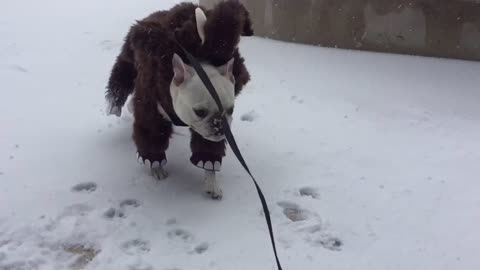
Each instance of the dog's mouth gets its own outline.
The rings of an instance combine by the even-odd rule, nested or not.
[[[209,141],[216,142],[217,142],[221,141],[225,139],[225,135],[224,134],[220,135],[215,135],[215,132],[212,132],[207,135],[204,134],[198,130],[192,125],[190,125],[190,128],[201,136],[205,139]]]
[[[217,142],[221,141],[225,139],[225,135],[210,135],[212,136],[203,137],[206,139],[210,141]]]

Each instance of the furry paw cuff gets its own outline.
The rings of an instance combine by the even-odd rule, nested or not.
[[[207,153],[193,153],[190,159],[193,165],[200,168],[211,171],[220,171],[221,169],[222,161],[222,157],[218,155]]]
[[[153,154],[141,154],[137,153],[137,159],[139,163],[144,164],[148,167],[152,168],[156,168],[165,166],[167,162],[165,153]]]

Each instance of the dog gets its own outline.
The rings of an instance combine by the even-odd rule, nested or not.
[[[243,88],[250,81],[250,75],[239,52],[238,46],[241,36],[253,36],[252,25],[248,11],[239,1],[229,0],[220,3],[210,10],[192,3],[181,3],[168,10],[156,12],[137,22],[131,27],[111,72],[105,97],[108,103],[107,114],[121,116],[122,109],[128,97],[132,95],[128,107],[134,114],[133,139],[137,148],[137,159],[149,168],[153,176],[160,180],[168,177],[165,167],[167,160],[165,152],[168,148],[174,125],[187,126],[191,129],[190,147],[192,152],[190,159],[191,163],[205,171],[205,190],[214,199],[222,199],[222,191],[216,179],[216,172],[220,171],[226,147],[223,125],[231,124],[236,98]],[[217,91],[225,111],[221,112],[177,43],[181,44],[188,51],[197,58]],[[228,123],[222,123],[222,113],[226,116]]]

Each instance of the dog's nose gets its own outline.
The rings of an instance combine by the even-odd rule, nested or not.
[[[214,115],[211,120],[211,125],[215,135],[218,136],[224,135],[224,129],[222,116],[219,113],[218,115]]]

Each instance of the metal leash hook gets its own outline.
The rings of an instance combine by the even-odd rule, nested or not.
[[[224,124],[223,126],[226,139],[235,155],[243,167],[249,175],[253,181],[260,199],[269,231],[270,238],[274,253],[278,270],[282,270],[282,268],[278,257],[273,231],[269,208],[263,193],[261,189],[256,180],[250,171],[238,147],[225,115],[225,111],[222,105],[218,95],[213,85],[209,79],[206,73],[201,66],[194,56],[189,53],[176,39],[174,39],[175,43],[180,47],[187,57],[193,67],[204,84],[216,103],[219,109],[222,113],[221,117]]]

